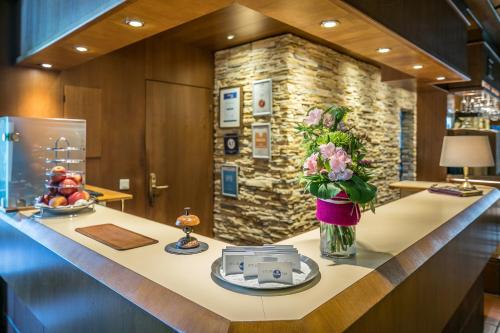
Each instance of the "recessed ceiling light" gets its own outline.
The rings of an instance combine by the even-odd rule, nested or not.
[[[338,21],[334,20],[325,20],[321,22],[321,27],[326,28],[332,28],[336,27],[339,23]]]
[[[377,51],[379,53],[387,53],[391,51],[391,48],[383,47],[382,48],[378,48]]]
[[[76,51],[81,52],[83,53],[88,51],[88,48],[83,46],[76,46],[75,49]]]
[[[234,39],[235,37],[235,35],[231,34],[229,35],[227,35],[227,39],[230,40]]]
[[[42,67],[45,68],[52,68],[52,64],[47,63],[43,63],[39,65]]]
[[[436,80],[441,81],[446,79],[446,77],[442,76],[438,76],[440,77],[436,77]]]
[[[418,70],[423,68],[423,65],[417,64],[418,65],[414,65],[413,68],[414,69]]]
[[[142,27],[144,26],[144,22],[138,19],[131,19],[127,18],[124,23],[132,27],[139,28],[137,27]]]

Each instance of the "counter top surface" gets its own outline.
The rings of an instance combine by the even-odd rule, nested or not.
[[[97,206],[96,213],[83,215],[73,218],[60,218],[42,219],[41,223],[60,234],[170,290],[231,321],[255,321],[299,319],[334,297],[380,266],[444,224],[482,198],[481,196],[463,198],[430,193],[423,191],[377,208],[376,213],[364,212],[356,230],[358,248],[357,257],[336,262],[320,257],[319,246],[319,231],[316,229],[281,242],[295,245],[301,254],[308,256],[318,263],[322,277],[317,284],[308,289],[298,293],[282,296],[253,296],[236,293],[223,288],[213,281],[210,275],[211,265],[221,254],[221,250],[228,244],[220,241],[197,235],[199,239],[209,244],[209,250],[200,254],[189,256],[178,256],[166,253],[164,247],[182,236],[182,231],[178,229],[111,209]],[[158,244],[126,251],[118,251],[76,232],[75,228],[105,223],[112,223],[159,240]],[[483,188],[486,196],[493,189]]]
[[[133,199],[133,195],[131,194],[111,190],[95,186],[86,184],[84,189],[90,190],[96,192],[102,193],[102,195],[98,197],[97,198],[98,201],[104,202],[108,202],[125,200],[129,200]]]
[[[401,181],[393,183],[392,182],[389,186],[392,188],[406,189],[410,189],[423,190],[429,188],[433,185],[437,184],[444,185],[451,185],[448,183],[444,182],[440,182],[418,181],[412,181],[404,180],[406,181]]]

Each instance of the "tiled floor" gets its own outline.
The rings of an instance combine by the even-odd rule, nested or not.
[[[500,296],[491,294],[485,294],[484,315],[485,316],[484,331],[483,333],[500,333]]]

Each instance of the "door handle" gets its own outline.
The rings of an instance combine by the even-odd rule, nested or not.
[[[150,173],[149,178],[149,201],[151,205],[153,204],[154,200],[154,199],[157,195],[157,190],[162,190],[167,189],[170,187],[167,185],[156,185],[157,183],[157,178],[155,173]]]

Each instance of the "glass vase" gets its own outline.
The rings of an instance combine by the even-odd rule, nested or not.
[[[338,225],[320,222],[320,246],[321,254],[326,257],[337,258],[348,258],[354,256],[356,253],[356,239],[355,226],[340,226]]]

